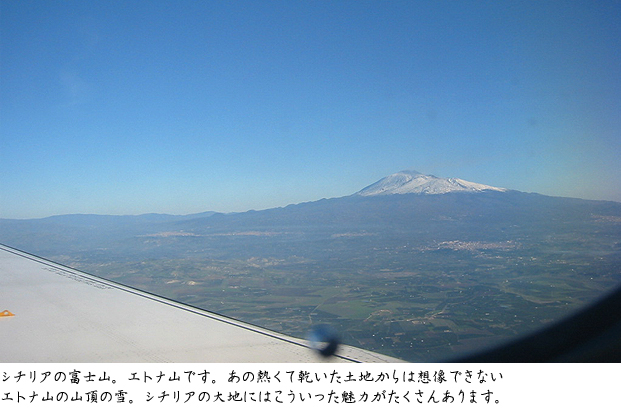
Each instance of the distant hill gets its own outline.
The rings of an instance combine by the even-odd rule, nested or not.
[[[455,179],[444,179],[408,171],[389,176],[352,195],[297,204],[265,210],[226,214],[210,212],[183,216],[150,214],[134,216],[66,215],[27,220],[0,219],[0,243],[175,300],[299,337],[304,337],[313,323],[328,323],[337,329],[348,344],[413,361],[445,360],[451,354],[473,350],[532,330],[579,307],[621,283],[621,203],[554,197],[497,188]]]
[[[367,187],[356,193],[356,195],[367,196],[401,194],[443,194],[451,192],[468,192],[470,193],[488,191],[497,191],[504,192],[508,190],[472,182],[456,178],[441,178],[431,175],[425,175],[413,170],[406,170],[388,176]]]
[[[321,250],[332,252],[333,244],[347,238],[352,248],[364,253],[389,239],[422,244],[455,239],[486,241],[511,240],[528,237],[530,241],[540,240],[564,232],[609,232],[613,236],[620,231],[621,203],[546,196],[502,189],[455,179],[444,179],[412,172],[403,172],[389,176],[350,196],[289,205],[285,207],[229,214],[209,212],[182,216],[155,214],[133,216],[67,215],[28,220],[0,220],[0,242],[45,256],[75,252],[87,253],[95,249],[126,256],[150,251],[149,255],[163,257],[181,257],[188,254],[201,255],[232,255],[229,251],[223,253],[221,248],[232,249],[222,244],[234,241],[242,245],[233,251],[238,255],[254,253],[279,254],[290,252],[307,255]]]

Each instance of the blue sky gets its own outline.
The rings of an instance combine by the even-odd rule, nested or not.
[[[181,214],[205,211],[243,211],[348,195],[389,174],[405,169],[542,194],[621,201],[621,2],[430,1],[201,1],[17,1],[0,3],[0,218],[28,218],[70,213],[135,214],[151,212]]]

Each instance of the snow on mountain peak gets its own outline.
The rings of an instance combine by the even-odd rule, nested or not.
[[[441,178],[431,175],[425,175],[413,170],[406,170],[390,175],[359,191],[354,195],[367,196],[416,193],[419,194],[442,194],[450,192],[470,192],[495,191],[503,192],[508,190],[503,188],[499,188],[482,184],[471,182],[456,178]]]

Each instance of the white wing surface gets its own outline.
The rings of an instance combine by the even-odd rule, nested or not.
[[[0,362],[58,363],[63,362],[84,363],[195,362],[264,363],[329,362],[397,362],[394,358],[347,346],[341,346],[336,355],[326,359],[321,356],[304,341],[254,326],[99,278],[0,244],[0,332],[1,336]]]

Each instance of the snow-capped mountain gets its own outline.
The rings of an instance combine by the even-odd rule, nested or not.
[[[471,182],[456,178],[441,178],[431,175],[425,175],[413,170],[406,170],[390,175],[359,191],[353,195],[365,196],[369,196],[416,193],[421,194],[442,194],[450,192],[467,192],[498,191],[502,192],[507,191],[507,189]]]

